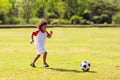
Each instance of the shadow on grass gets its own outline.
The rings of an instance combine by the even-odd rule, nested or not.
[[[67,69],[55,68],[47,68],[45,69],[49,69],[61,72],[68,72],[81,73],[98,73],[95,71],[91,71],[85,72],[77,70],[71,70]]]

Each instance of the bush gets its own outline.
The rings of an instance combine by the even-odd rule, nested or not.
[[[93,20],[95,23],[99,23],[101,20],[100,16],[93,16]]]
[[[118,14],[114,16],[113,19],[113,24],[120,24],[120,14]]]
[[[90,21],[85,19],[83,19],[83,17],[78,16],[74,15],[76,16],[72,16],[70,20],[72,24],[94,24]]]
[[[72,16],[70,20],[72,24],[80,24],[81,23],[80,20],[83,19],[82,17],[75,15],[73,16]]]
[[[59,20],[57,19],[52,19],[50,22],[50,24],[59,24]]]
[[[62,20],[58,19],[51,19],[50,22],[50,24],[70,24],[70,21],[65,19],[60,19]]]
[[[31,18],[30,20],[30,24],[36,24],[42,19],[38,18]]]
[[[48,14],[48,18],[58,18],[60,16],[54,13],[48,13],[47,16]]]
[[[70,21],[65,19],[61,19],[60,22],[60,24],[70,24]]]
[[[0,24],[2,24],[2,21],[0,19]]]
[[[21,22],[18,24],[26,24],[26,23],[25,19],[19,18],[17,19]]]
[[[88,20],[84,19],[82,19],[81,22],[81,24],[88,24],[86,25],[90,24],[94,24],[94,23]]]
[[[105,24],[110,23],[111,23],[112,20],[111,17],[106,14],[103,14],[99,16],[93,16],[93,21],[98,24],[102,24],[107,23]]]
[[[13,21],[14,19],[13,24],[20,24],[20,19],[16,18],[15,16],[14,18]]]
[[[17,18],[12,16],[13,17],[5,17],[5,24],[19,24],[20,22],[21,21]]]

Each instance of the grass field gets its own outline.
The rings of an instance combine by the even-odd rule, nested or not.
[[[35,30],[35,28],[28,28],[30,29],[25,28],[22,28],[18,29],[0,29],[0,80],[120,80],[120,28],[48,28],[48,31],[52,30],[54,33],[52,38],[47,40],[46,44],[46,48],[48,52],[48,56],[47,61],[51,67],[47,68],[43,68],[42,65],[42,57],[38,60],[36,64],[37,68],[31,68],[29,65],[35,56],[36,55],[36,51],[35,46],[30,44],[30,36],[31,32]],[[84,60],[89,61],[91,64],[91,68],[89,72],[83,72],[80,68],[80,63],[84,61]]]

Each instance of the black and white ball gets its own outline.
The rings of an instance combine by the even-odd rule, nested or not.
[[[85,72],[90,70],[90,63],[86,61],[82,62],[80,66],[83,71]]]

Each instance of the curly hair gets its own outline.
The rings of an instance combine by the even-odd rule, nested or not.
[[[39,22],[37,26],[37,28],[41,30],[41,28],[43,25],[47,25],[47,21],[45,20],[43,20]]]

